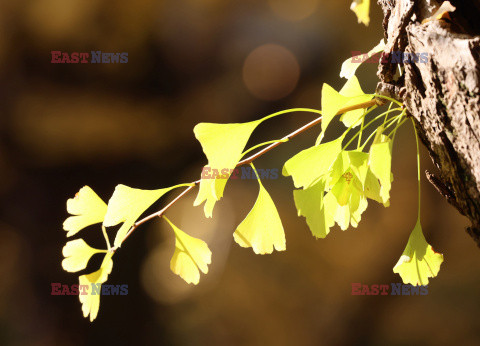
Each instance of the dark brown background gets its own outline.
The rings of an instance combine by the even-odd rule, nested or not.
[[[233,243],[232,232],[254,203],[258,188],[254,181],[233,181],[228,184],[224,198],[215,208],[213,219],[205,220],[201,207],[192,207],[194,192],[168,212],[169,218],[187,233],[206,239],[213,252],[213,265],[197,287],[187,285],[168,270],[173,248],[172,233],[160,220],[140,228],[114,257],[114,268],[108,283],[129,285],[129,295],[102,297],[99,315],[94,324],[83,318],[77,296],[50,296],[51,282],[77,283],[77,276],[61,270],[61,250],[67,240],[61,224],[67,216],[64,203],[84,185],[89,185],[106,201],[118,183],[149,190],[196,179],[205,160],[191,129],[199,122],[244,122],[293,106],[320,108],[320,92],[323,81],[339,89],[344,82],[337,76],[342,62],[354,50],[367,52],[381,37],[381,11],[373,4],[370,28],[358,25],[347,1],[294,0],[228,1],[223,0],[115,1],[48,0],[20,1],[0,3],[0,197],[0,345],[94,345],[98,344],[251,345],[351,345],[475,344],[480,340],[478,319],[480,252],[464,232],[467,221],[456,213],[427,182],[423,181],[423,228],[429,242],[446,257],[438,278],[431,280],[428,296],[351,296],[351,283],[387,284],[401,280],[391,271],[402,252],[416,219],[416,184],[415,145],[412,127],[407,123],[398,134],[394,150],[394,180],[390,209],[371,203],[359,228],[342,232],[336,227],[325,240],[314,240],[303,218],[296,217],[290,178],[264,182],[277,205],[286,231],[287,251],[259,257]],[[129,53],[128,65],[50,64],[51,50],[122,52]],[[313,115],[293,113],[262,124],[250,143],[279,138],[312,119]],[[284,161],[303,148],[312,145],[319,131],[317,127],[258,161],[257,168],[281,168]],[[366,65],[358,72],[365,92],[374,92],[376,65]],[[93,246],[103,246],[99,227],[91,227],[79,234]],[[430,160],[422,150],[423,169],[430,167]],[[267,44],[263,54],[248,56],[257,48]],[[96,257],[88,266],[93,272],[100,261]],[[343,129],[337,122],[330,136]]]

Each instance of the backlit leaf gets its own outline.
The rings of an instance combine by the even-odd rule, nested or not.
[[[179,187],[180,185],[162,189],[152,190],[144,190],[132,188],[121,184],[116,187],[114,192],[108,203],[108,207],[103,226],[108,227],[114,226],[123,222],[123,224],[117,232],[114,242],[114,246],[119,246],[125,237],[131,227],[145,210],[149,207],[162,196],[173,189]]]
[[[341,67],[340,77],[348,79],[352,78],[352,76],[354,76],[356,71],[361,64],[361,62],[357,62],[354,60],[358,60],[358,55],[357,57],[353,57],[346,59],[343,63]],[[384,39],[381,39],[379,43],[367,53],[369,58],[376,54],[384,50],[385,48],[385,44]]]
[[[342,147],[341,147],[344,136],[342,136],[333,141],[314,146],[304,150],[294,156],[287,161],[284,166],[282,172],[283,176],[292,176],[295,187],[300,188],[300,187],[307,188],[328,172],[335,161],[341,152]]]
[[[216,170],[220,173],[223,169],[228,171],[233,170],[242,157],[242,153],[252,133],[255,129],[264,119],[245,123],[224,124],[206,123],[201,123],[195,126],[194,131],[196,137],[201,144],[203,150],[208,160],[207,166],[212,170]],[[200,188],[196,199],[193,205],[197,206],[206,201],[204,210],[206,217],[211,217],[215,203],[223,197],[223,193],[228,177],[221,179],[216,178],[210,179],[202,179],[200,183]]]
[[[294,190],[294,200],[299,216],[304,216],[309,227],[313,235],[317,238],[325,238],[334,224],[333,216],[326,212],[329,206],[328,205],[324,206],[323,200],[325,184],[325,181],[321,180],[314,185],[306,189],[302,189]]]
[[[389,206],[389,200],[385,203],[384,203],[382,198],[380,195],[380,188],[381,190],[380,184],[378,180],[373,174],[370,169],[369,169],[366,176],[364,189],[365,195],[366,197],[376,201],[380,203],[384,204],[385,208]]]
[[[365,94],[361,88],[357,77],[353,75],[345,84],[339,93],[325,82],[322,88],[322,95],[321,99],[322,107],[322,131],[316,142],[316,144],[320,143],[328,126],[337,113],[343,108],[366,102],[372,99],[374,96]],[[363,108],[346,112],[340,117],[346,126],[354,125],[357,126],[361,123],[361,119],[365,110]]]
[[[346,107],[365,102],[370,101],[373,97],[373,95],[364,94],[357,77],[353,75],[345,84],[339,93],[344,96],[350,98],[342,107]],[[365,109],[359,109],[350,111],[343,113],[340,119],[346,127],[355,127],[361,124],[362,119]]]
[[[251,247],[256,254],[268,254],[272,253],[274,248],[278,251],[284,251],[286,248],[286,243],[284,231],[280,217],[272,199],[263,186],[260,180],[258,180],[260,189],[256,202],[251,210],[237,228],[233,235],[236,242],[243,247]]]
[[[164,218],[171,226],[175,234],[175,250],[170,263],[170,267],[173,273],[177,274],[188,283],[198,284],[200,277],[199,269],[206,275],[208,272],[208,266],[211,262],[211,257],[212,253],[205,242],[197,238],[192,237],[179,229],[165,217]]]
[[[432,246],[427,243],[422,231],[421,223],[418,220],[417,223],[409,238],[407,245],[401,257],[393,269],[393,273],[398,273],[402,278],[404,284],[419,285],[426,285],[429,283],[429,279],[437,276],[444,258],[442,254],[437,253],[433,250]]]
[[[366,26],[368,26],[370,21],[369,13],[370,1],[371,0],[354,0],[351,5],[350,9],[356,14],[358,21],[358,23],[362,23]]]
[[[107,281],[108,277],[112,270],[113,266],[112,255],[113,257],[113,252],[108,252],[105,256],[100,268],[100,269],[90,274],[79,276],[79,285],[88,286],[84,293],[80,286],[80,289],[79,299],[82,305],[82,309],[84,317],[90,316],[91,323],[97,316],[99,309],[100,302],[101,284]],[[98,288],[98,292],[92,288],[92,283]]]
[[[93,248],[88,245],[83,239],[76,239],[68,242],[63,248],[62,253],[65,258],[62,262],[62,266],[65,271],[72,272],[76,272],[85,269],[90,259],[94,254],[108,251]]]
[[[75,196],[76,197],[67,200],[67,212],[73,215],[66,219],[63,225],[64,230],[68,231],[67,238],[75,234],[87,226],[102,222],[108,207],[103,200],[88,186],[84,186]]]
[[[376,141],[371,146],[370,150],[369,165],[372,172],[378,179],[381,185],[380,194],[381,199],[384,204],[388,203],[390,197],[390,193],[392,177],[391,171],[392,149],[392,142],[390,138],[384,135],[380,135]]]

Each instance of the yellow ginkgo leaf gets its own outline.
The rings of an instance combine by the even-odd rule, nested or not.
[[[194,202],[194,206],[198,206],[205,200],[204,213],[207,218],[211,218],[213,215],[213,211],[215,204],[218,200],[223,197],[223,191],[227,182],[227,179],[218,179],[215,178],[211,179],[201,179],[199,186],[199,191],[196,198]]]
[[[193,206],[197,206],[206,201],[204,209],[206,217],[212,217],[213,209],[216,201],[220,200],[223,196],[223,191],[230,173],[235,167],[242,157],[242,153],[252,133],[255,129],[264,119],[254,121],[245,123],[223,124],[209,123],[201,123],[195,126],[194,131],[195,136],[200,143],[208,161],[207,167],[218,173],[227,172],[227,177],[221,178],[214,177],[202,179],[200,185],[199,192]]]
[[[325,181],[321,180],[314,185],[306,189],[302,189],[294,190],[294,199],[296,207],[298,211],[298,215],[306,217],[307,224],[313,235],[317,238],[325,238],[334,224],[333,216],[329,213],[327,211],[330,206],[324,202],[324,195]]]
[[[325,83],[322,88],[321,105],[322,103],[322,131],[320,135],[317,139],[316,144],[321,142],[328,126],[335,116],[342,108],[366,102],[372,99],[373,95],[364,94],[357,77],[354,74],[344,85],[339,93],[329,85]],[[341,120],[348,126],[355,124],[355,126],[360,125],[364,109],[356,109],[358,110],[349,111],[342,115]]]
[[[86,318],[89,314],[91,322],[97,317],[100,303],[101,285],[108,279],[108,275],[111,273],[113,266],[113,259],[112,261],[113,252],[108,252],[105,256],[100,268],[100,269],[90,274],[79,276],[79,283],[80,287],[83,285],[88,287],[85,291],[80,288],[79,299],[82,305],[83,316]]]
[[[353,75],[345,84],[340,91],[339,94],[346,97],[350,99],[341,107],[346,107],[365,102],[370,101],[374,96],[369,94],[364,94],[357,77]],[[361,124],[362,119],[365,109],[359,109],[350,111],[343,113],[340,119],[346,127],[355,127]]]
[[[361,219],[361,215],[367,208],[368,202],[361,188],[361,185],[356,176],[350,172],[350,169],[340,178],[329,193],[324,197],[327,201],[327,196],[335,199],[336,207],[332,207],[331,210],[334,211],[333,215],[335,222],[339,225],[342,230],[347,230],[350,224],[353,227],[357,227]]]
[[[329,85],[325,82],[322,87],[321,101],[322,109],[322,131],[316,142],[316,144],[320,143],[324,136],[326,130],[329,124],[334,117],[337,113],[343,106],[348,100],[348,98],[342,95]]]
[[[206,275],[208,272],[208,266],[211,262],[211,257],[212,253],[205,242],[197,238],[192,237],[179,229],[164,216],[163,217],[171,226],[175,234],[175,250],[170,263],[170,267],[173,273],[177,274],[188,283],[198,284],[200,277],[199,269]]]
[[[283,176],[292,176],[295,187],[299,188],[300,187],[307,188],[313,184],[328,172],[338,157],[342,150],[342,142],[344,138],[344,134],[338,138],[332,141],[311,147],[302,151],[291,158],[285,163],[282,172]]]
[[[392,140],[388,137],[384,135],[379,135],[374,141],[371,146],[369,154],[369,164],[371,172],[377,177],[381,184],[380,195],[383,204],[387,205],[390,197],[391,184],[392,180],[391,166],[392,156]]]
[[[432,246],[427,243],[422,231],[422,228],[419,220],[418,220],[410,236],[406,247],[401,257],[393,269],[393,273],[398,273],[402,278],[404,284],[419,285],[427,285],[430,278],[436,277],[440,269],[440,267],[444,259],[443,254],[437,253],[433,250]]]
[[[258,179],[260,190],[256,202],[251,210],[237,228],[233,235],[236,242],[243,247],[251,247],[256,254],[268,254],[272,253],[274,248],[278,251],[284,251],[286,248],[285,234],[280,217],[273,201],[270,196],[261,183],[260,179]]]
[[[369,12],[370,4],[370,0],[354,0],[351,5],[350,9],[356,14],[358,21],[358,23],[362,23],[366,26],[368,26],[370,21]]]
[[[90,259],[94,254],[98,253],[107,252],[107,250],[103,250],[97,249],[91,247],[82,239],[76,239],[68,242],[63,248],[62,253],[65,258],[62,262],[62,266],[65,271],[72,272],[76,272],[85,269]]]
[[[368,169],[365,181],[364,188],[365,196],[380,203],[384,204],[385,208],[389,206],[389,201],[386,201],[386,203],[384,203],[382,198],[380,195],[381,186],[377,178],[373,174],[370,169]]]
[[[146,190],[131,188],[121,184],[116,187],[114,192],[108,203],[108,208],[103,222],[103,226],[108,227],[114,226],[123,222],[123,224],[117,232],[114,242],[114,247],[119,247],[131,227],[145,210],[151,206],[156,201],[165,194],[175,188],[182,186],[187,186],[190,184],[183,184],[167,188],[154,190]]]
[[[346,59],[341,66],[340,77],[348,79],[352,78],[355,74],[356,71],[361,64],[361,62],[356,62],[356,57],[353,57]],[[367,53],[369,58],[376,54],[384,50],[385,48],[385,44],[384,39],[381,39],[379,43],[372,49]]]
[[[67,210],[69,214],[73,215],[66,219],[63,225],[64,230],[68,231],[67,238],[75,234],[87,226],[102,222],[104,219],[105,214],[107,210],[107,206],[101,198],[88,186],[84,186],[75,196],[76,197],[67,200]]]

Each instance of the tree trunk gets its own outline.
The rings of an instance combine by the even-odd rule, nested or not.
[[[472,224],[467,231],[480,247],[480,36],[480,0],[450,1],[457,9],[450,14],[450,19],[436,19],[421,23],[425,19],[430,18],[441,4],[433,0],[377,0],[384,13],[383,27],[386,41],[385,53],[397,51],[428,54],[428,62],[404,63],[404,76],[399,78],[394,75],[399,65],[390,63],[379,65],[378,75],[381,81],[376,89],[378,93],[388,94],[402,101],[410,114],[414,117],[418,131],[422,141],[428,149],[432,160],[439,170],[437,175],[427,172],[427,177],[442,195],[464,215],[468,217]]]

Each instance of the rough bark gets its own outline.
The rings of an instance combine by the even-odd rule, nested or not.
[[[428,63],[403,63],[404,75],[400,78],[396,77],[397,64],[380,64],[378,71],[380,81],[378,91],[390,90],[393,95],[404,103],[408,111],[414,118],[421,138],[438,170],[436,174],[428,173],[427,176],[441,194],[464,215],[470,219],[472,225],[466,229],[480,247],[480,35],[480,1],[449,1],[457,9],[450,14],[451,20],[431,20],[423,24],[423,20],[430,17],[441,4],[433,0],[377,0],[384,13],[384,20],[383,24],[386,42],[385,52],[400,51],[415,53],[428,53]]]

